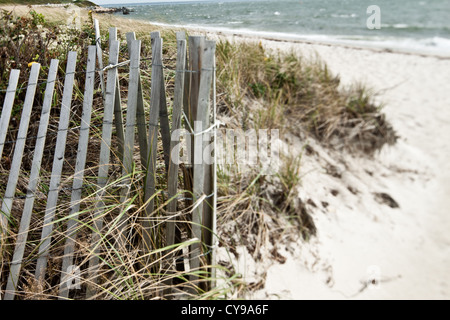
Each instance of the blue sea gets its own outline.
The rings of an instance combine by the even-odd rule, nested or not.
[[[270,38],[352,44],[362,46],[371,46],[433,53],[450,54],[450,0],[288,0],[215,0],[211,1],[159,2],[122,5],[135,10],[125,17],[144,20],[156,24],[199,28],[207,30],[240,33]],[[375,12],[367,12],[368,7],[375,4],[380,9],[379,13],[380,29],[369,29],[367,21],[375,22],[371,17]]]

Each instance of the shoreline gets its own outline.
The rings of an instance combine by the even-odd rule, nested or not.
[[[268,35],[257,35],[252,32],[238,31],[240,32],[234,32],[230,30],[224,31],[210,31],[199,28],[187,29],[190,30],[196,30],[214,34],[222,35],[227,37],[231,36],[238,37],[245,39],[260,40],[264,40],[276,42],[299,44],[317,45],[333,47],[334,46],[357,50],[366,50],[376,52],[380,52],[410,55],[425,57],[431,57],[448,60],[450,59],[450,53],[436,53],[425,51],[419,49],[417,50],[405,48],[390,48],[375,44],[371,44],[367,42],[363,43],[352,42],[348,42],[338,40],[334,41],[330,40],[308,39],[294,38],[284,37],[280,35],[279,37]],[[166,26],[171,28],[170,24]],[[176,27],[178,26],[171,26]]]
[[[418,41],[418,39],[402,38],[394,38],[388,41],[339,39],[332,36],[318,34],[316,35],[300,35],[285,33],[258,31],[254,31],[242,29],[235,30],[217,27],[198,26],[192,25],[185,26],[181,25],[160,23],[138,18],[131,18],[127,15],[121,15],[108,12],[94,12],[99,21],[106,20],[126,21],[128,25],[134,23],[142,26],[161,27],[166,29],[181,30],[185,30],[189,32],[196,32],[213,36],[220,36],[228,39],[233,38],[239,38],[245,40],[252,40],[256,41],[263,40],[291,44],[299,44],[316,45],[334,47],[339,47],[357,50],[367,50],[376,53],[383,52],[416,56],[427,57],[433,57],[446,60],[450,59],[450,50],[419,47],[415,48],[411,46],[389,46],[396,41]],[[61,5],[55,6],[40,5],[38,6],[32,6],[37,12],[44,13],[54,11],[64,14],[64,11],[72,10],[75,7],[80,9],[83,18],[87,17],[89,9],[77,7],[73,5],[69,4],[70,8],[66,10]],[[26,5],[1,5],[0,7],[9,10],[17,10],[22,14],[30,10]],[[97,8],[110,9],[110,7],[97,5]]]
[[[175,24],[162,23],[149,21],[142,18],[118,17],[119,19],[123,18],[166,28],[172,28],[190,30],[201,32],[213,33],[228,36],[232,35],[239,37],[285,42],[303,43],[347,47],[349,48],[391,52],[424,56],[432,56],[444,59],[450,59],[450,39],[439,37],[420,39],[393,37],[388,40],[362,40],[350,39],[357,36],[345,35],[337,36],[333,35],[317,34],[313,35],[303,34],[285,33],[266,31],[257,31],[245,29],[234,29],[211,26],[189,25],[186,26]],[[419,43],[436,38],[448,41],[448,46],[443,47],[427,46]],[[407,45],[408,43],[415,44],[420,46]],[[113,14],[116,18],[118,16]]]
[[[435,57],[441,59],[450,59],[450,50],[435,50],[422,48],[402,47],[390,47],[387,45],[391,42],[347,40],[339,39],[332,39],[331,36],[323,35],[299,35],[283,33],[260,31],[255,31],[240,29],[235,30],[217,27],[197,26],[193,25],[187,26],[154,22],[138,18],[132,18],[110,14],[117,19],[125,19],[128,21],[135,21],[153,26],[158,26],[169,29],[179,29],[211,35],[218,35],[226,37],[233,37],[242,38],[245,40],[265,40],[277,42],[305,44],[329,46],[335,46],[358,50],[369,50],[375,52],[386,52],[427,57]],[[414,41],[417,39],[401,38],[391,40],[392,42],[399,39]],[[317,39],[322,37],[325,39]]]

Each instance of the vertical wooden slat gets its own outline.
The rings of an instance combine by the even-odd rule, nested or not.
[[[204,141],[203,136],[200,132],[207,129],[209,126],[210,95],[212,82],[212,70],[215,51],[215,41],[206,41],[204,47],[202,71],[199,87],[198,105],[196,112],[197,118],[194,127],[195,132],[194,141],[194,164],[193,187],[194,200],[196,201],[205,196],[204,190],[205,170],[205,165],[203,157],[203,152],[206,145]],[[192,235],[202,241],[203,213],[204,204],[202,200],[195,208],[192,215]],[[201,246],[199,242],[192,246],[191,257],[191,267],[195,272],[200,266],[200,262]]]
[[[189,110],[190,90],[190,81],[191,73],[186,71],[185,76],[184,84],[183,105],[183,110],[186,115],[189,116]],[[177,41],[184,40],[186,40],[186,34],[184,31],[180,31],[176,33],[176,37]],[[189,60],[189,56],[190,55],[186,54],[186,58],[185,67],[186,70],[190,69]]]
[[[70,217],[67,224],[67,236],[64,250],[64,254],[61,275],[61,281],[59,291],[60,299],[68,298],[69,289],[67,285],[67,272],[72,265],[73,261],[73,256],[75,244],[76,228],[78,224],[78,217],[77,213],[79,212],[82,189],[89,137],[89,133],[93,98],[96,56],[96,46],[89,46],[88,51],[88,55],[86,81],[86,85],[84,94],[85,98],[83,104],[83,110],[80,128],[80,132],[74,178],[72,187]],[[107,98],[112,96],[114,100],[114,89],[108,88],[111,90]],[[113,104],[110,104],[112,114]],[[115,80],[113,86],[115,89]],[[114,75],[114,70],[111,71]],[[109,125],[111,127],[112,121]]]
[[[35,278],[39,281],[43,281],[47,266],[49,249],[51,241],[51,234],[53,230],[53,220],[55,215],[59,191],[62,170],[64,162],[64,158],[67,136],[68,127],[70,118],[70,111],[73,91],[74,79],[74,74],[76,66],[77,52],[71,51],[68,55],[68,59],[66,69],[66,73],[59,122],[58,131],[55,150],[48,196],[47,201],[41,238],[41,243],[39,249],[39,256],[37,263],[35,274]],[[86,76],[86,82],[91,81],[93,82],[94,74]],[[89,98],[86,94],[85,99]]]
[[[114,117],[116,132],[118,143],[118,150],[117,157],[121,162],[123,158],[124,140],[123,113],[121,103],[121,97],[119,80],[118,73],[116,68],[117,75],[116,76],[116,94],[114,108]],[[117,27],[109,27],[109,47],[111,52],[111,45],[113,41],[117,41]]]
[[[94,19],[95,38],[97,53],[99,69],[102,70],[103,68],[103,60],[101,46],[101,37],[99,25],[99,21],[96,19]],[[105,92],[104,75],[103,71],[99,71],[100,79],[100,83],[103,97],[105,100]]]
[[[115,68],[108,70],[107,78],[105,102],[104,107],[104,114],[102,132],[102,144],[101,142],[97,187],[97,200],[95,205],[94,226],[93,236],[91,240],[91,246],[94,250],[93,254],[91,258],[90,265],[97,266],[98,262],[98,249],[101,231],[103,228],[103,215],[105,204],[104,200],[105,188],[107,184],[109,175],[111,143],[114,105],[116,96],[114,91],[117,89],[116,84],[116,77],[117,73]],[[109,64],[113,65],[118,63],[119,45],[119,41],[112,41],[109,58]],[[95,279],[91,279],[94,281],[88,287],[87,297],[92,297],[95,293]],[[95,267],[90,271],[96,273],[97,267]]]
[[[170,149],[171,161],[169,166],[168,183],[168,197],[170,199],[176,196],[178,187],[178,170],[179,166],[177,161],[173,161],[172,156],[178,156],[172,153],[175,147],[180,141],[180,137],[178,133],[181,125],[181,114],[183,106],[184,85],[185,75],[186,51],[186,40],[177,41],[177,55],[176,72],[174,94],[172,121],[172,136]],[[172,217],[167,223],[166,228],[166,237],[168,246],[174,244],[175,240],[175,224]],[[171,216],[177,211],[177,200],[175,199],[168,203],[168,211]]]
[[[112,46],[111,45],[111,41],[116,40],[117,40],[117,28],[115,27],[110,27],[109,30],[109,40],[108,47]]]
[[[13,301],[18,281],[30,225],[36,190],[38,185],[40,169],[44,150],[47,131],[48,127],[50,112],[58,67],[59,61],[53,58],[50,65],[42,109],[36,141],[27,191],[26,198],[18,232],[12,261],[4,299]]]
[[[124,152],[123,166],[123,170],[122,174],[124,178],[122,182],[124,186],[121,191],[120,203],[125,203],[129,195],[129,191],[131,188],[131,182],[132,178],[131,176],[133,169],[133,155],[135,138],[136,116],[138,96],[138,90],[140,70],[139,69],[140,64],[141,40],[134,40],[131,44],[130,71],[127,111]],[[126,230],[127,222],[127,216],[123,215],[118,228],[121,234],[118,239],[123,239],[123,230]],[[125,245],[124,241],[121,245]]]
[[[130,69],[127,112],[125,138],[123,168],[123,175],[128,175],[132,172],[133,164],[133,155],[135,136],[136,119],[138,95],[139,73],[141,42],[140,40],[134,40],[131,46]]]
[[[27,90],[25,98],[17,137],[9,176],[8,181],[3,199],[0,215],[1,229],[0,238],[3,243],[3,236],[6,235],[8,221],[10,216],[15,193],[20,171],[23,153],[25,146],[32,108],[37,85],[38,76],[40,68],[40,64],[36,63],[32,65],[28,82]]]
[[[195,126],[193,122],[197,119],[197,111],[199,87],[201,74],[203,55],[204,48],[205,44],[205,36],[189,36],[188,40],[189,42],[189,63],[191,72],[190,75],[190,86],[188,112],[186,113],[191,122],[191,127]]]
[[[161,89],[161,93],[160,98],[161,99],[159,112],[160,124],[162,140],[164,156],[164,159],[166,167],[166,172],[168,172],[169,165],[170,161],[170,130],[168,116],[166,96],[165,83],[163,71],[160,74]],[[154,43],[154,39],[160,38],[160,32],[156,31],[151,33],[152,44]],[[154,48],[152,45],[152,52]],[[161,63],[162,65],[162,58]]]
[[[3,107],[1,111],[0,126],[0,159],[1,159],[5,142],[6,137],[9,123],[12,109],[16,93],[16,90],[20,74],[20,70],[12,69],[10,75],[8,85],[4,101]]]
[[[189,36],[188,40],[189,48],[189,73],[188,90],[187,94],[188,98],[185,104],[185,113],[188,119],[186,122],[186,126],[189,131],[194,127],[194,122],[196,118],[196,113],[198,102],[199,86],[201,74],[201,70],[204,45],[205,41],[205,37],[201,36]],[[187,137],[187,147],[188,163],[185,167],[184,179],[185,185],[185,189],[192,191],[193,179],[194,137],[192,136]],[[188,206],[192,204],[192,201],[188,200],[185,202]],[[187,198],[189,198],[189,194],[187,194]]]
[[[217,148],[218,147],[217,140],[217,133],[218,127],[216,127],[214,131],[213,139],[214,143],[214,162],[212,166],[212,190],[214,193],[212,200],[212,209],[211,213],[212,217],[212,222],[211,230],[212,230],[210,247],[211,245],[211,288],[214,288],[216,285],[216,268],[215,268],[217,261],[216,251],[217,233],[217,157],[218,153]],[[213,65],[213,80],[212,78],[213,86],[213,99],[212,103],[213,117],[213,123],[216,124],[217,122],[217,116],[216,83],[216,60],[214,54]]]
[[[185,113],[187,117],[186,126],[189,131],[194,127],[194,122],[196,118],[198,103],[199,87],[201,72],[201,68],[203,57],[203,51],[205,38],[202,36],[188,36],[189,52],[189,76],[187,98],[188,98],[185,104]],[[184,177],[185,189],[193,192],[194,178],[194,136],[187,137],[187,146],[188,162],[184,171]],[[200,245],[198,243],[192,246],[191,261],[191,268],[198,268],[199,264],[199,259],[192,260],[193,257],[199,256],[200,252]],[[191,227],[193,237],[197,237],[201,241],[201,227],[194,225],[194,221],[200,220],[193,217],[192,218],[193,225]],[[186,205],[190,205],[194,202],[188,199]],[[187,197],[191,195],[190,193],[186,193]]]
[[[206,256],[207,261],[211,266],[212,262],[213,243],[214,231],[213,233],[214,225],[214,212],[213,212],[215,193],[214,176],[215,178],[215,169],[214,158],[211,163],[205,163],[204,182],[204,193],[207,197],[204,202],[203,215],[203,221],[202,223],[204,227],[202,233],[203,242],[207,247],[209,252]],[[215,56],[213,56],[213,61],[211,66],[213,89],[212,95],[215,96]],[[211,144],[214,135],[214,131],[210,131],[205,137],[204,144]],[[215,112],[215,101],[213,98],[212,104],[212,108],[207,108],[214,110],[212,117],[214,121],[212,123],[216,123]],[[206,126],[208,128],[211,124],[210,119],[208,118]],[[210,269],[211,273],[215,268]],[[206,41],[207,46],[210,41]],[[210,110],[208,110],[208,114],[210,114]],[[216,146],[214,141],[214,147]],[[214,154],[216,149],[214,149]]]
[[[151,246],[151,241],[150,237],[151,233],[151,225],[148,220],[154,209],[154,198],[156,183],[156,163],[158,131],[158,121],[161,98],[161,92],[162,55],[162,38],[153,38],[152,63],[152,73],[151,94],[151,101],[149,122],[148,147],[148,162],[146,182],[145,193],[145,201],[148,201],[145,212],[147,219],[144,219],[144,238],[146,250],[150,250]]]
[[[179,167],[178,160],[173,157],[179,157],[179,151],[176,153],[175,147],[179,144],[180,140],[181,114],[182,114],[184,89],[186,57],[186,40],[179,40],[177,43],[177,58],[174,91],[174,95],[172,119],[171,144],[170,147],[170,160],[168,171],[168,197],[170,202],[168,204],[167,209],[169,217],[166,223],[166,246],[172,246],[175,242],[175,229],[176,219],[174,216],[177,210],[177,201],[176,197],[178,188],[178,171]],[[169,261],[168,266],[169,271],[170,273],[175,266],[174,261],[173,262],[174,257],[168,257]],[[170,277],[166,282],[167,288],[164,292],[166,295],[170,293],[172,281]]]
[[[184,85],[183,102],[183,110],[186,115],[188,115],[189,105],[189,92],[190,84],[189,86],[190,80],[190,73],[186,72],[185,75]],[[180,31],[176,32],[176,37],[177,41],[184,40],[186,40],[186,33],[183,31]],[[187,53],[186,56],[185,69],[188,70],[189,68],[189,56]],[[186,50],[188,50],[187,43],[186,46]]]
[[[186,164],[185,162],[182,167],[183,175],[183,189],[186,190],[185,194],[185,198],[184,202],[186,207],[192,206],[192,200],[191,193],[187,191],[192,191],[192,145],[193,137],[188,136],[186,139],[188,160]],[[192,72],[191,71],[191,66],[189,62],[190,53],[186,55],[185,69],[189,72],[185,73],[184,87],[183,102],[183,112],[187,117],[184,122],[184,127],[188,132],[192,126],[191,123],[189,108],[190,100],[190,84]],[[182,40],[186,40],[186,34],[183,30],[176,33],[177,41]]]
[[[147,146],[148,134],[144,106],[142,87],[141,82],[141,77],[139,73],[138,86],[137,109],[136,114],[138,135],[141,163],[144,170],[147,168],[147,162],[148,151]],[[126,34],[128,52],[131,57],[131,44],[133,40],[136,40],[134,32],[130,32]]]

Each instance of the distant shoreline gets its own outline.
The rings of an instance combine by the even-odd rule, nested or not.
[[[450,52],[433,52],[425,50],[409,48],[391,48],[378,42],[348,41],[333,39],[316,39],[313,37],[320,37],[320,35],[313,36],[275,33],[244,30],[238,30],[226,29],[215,27],[193,26],[187,26],[172,24],[167,24],[149,21],[144,19],[115,15],[113,16],[118,19],[126,19],[130,21],[137,21],[154,26],[159,26],[171,29],[181,29],[190,30],[194,32],[206,33],[210,35],[216,34],[219,36],[230,37],[234,37],[251,40],[263,40],[286,43],[292,43],[318,45],[329,46],[337,46],[350,49],[361,50],[368,50],[376,52],[389,52],[408,55],[412,55],[426,57],[435,57],[441,59],[450,59]]]

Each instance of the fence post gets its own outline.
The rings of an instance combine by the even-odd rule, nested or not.
[[[199,85],[199,90],[197,110],[195,112],[196,116],[196,122],[194,128],[194,152],[193,193],[195,202],[199,201],[192,213],[192,236],[202,241],[202,235],[204,226],[203,215],[204,201],[206,197],[204,188],[205,182],[205,160],[203,156],[206,144],[205,144],[203,131],[208,129],[210,123],[209,116],[211,87],[212,85],[213,63],[215,52],[215,41],[207,41],[205,42],[201,73],[201,77]],[[201,242],[192,245],[191,258],[191,268],[194,272],[198,270],[200,266]],[[198,279],[198,276],[193,275],[192,280]]]

